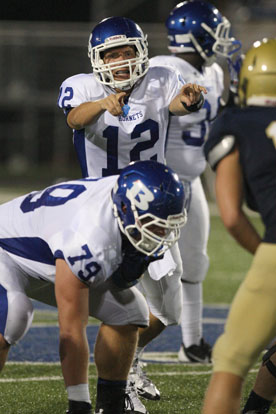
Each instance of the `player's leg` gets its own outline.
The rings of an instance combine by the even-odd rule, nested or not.
[[[240,402],[242,386],[242,378],[234,374],[222,372],[216,372],[212,375],[205,398],[203,410],[203,414],[240,414]]]
[[[124,406],[127,411],[138,413],[146,414],[147,410],[139,401],[134,389],[130,389],[130,385],[127,386],[127,378],[137,344],[138,336],[138,326],[143,327],[148,325],[149,313],[147,304],[143,296],[136,288],[118,291],[91,290],[90,307],[90,314],[103,321],[97,337],[94,353],[95,362],[97,367],[98,375],[96,413],[100,413],[102,409],[105,414],[123,413]]]
[[[1,333],[0,336],[0,373],[4,367],[5,364],[7,359],[10,347],[10,344],[5,340],[3,335]]]
[[[242,414],[251,413],[261,414],[265,414],[269,412],[270,407],[276,396],[276,343],[275,341],[268,351],[264,354],[263,358],[263,362],[259,369],[253,389],[252,389],[244,407]]]
[[[239,414],[240,398],[242,383],[250,368],[254,364],[260,353],[274,337],[276,329],[276,320],[274,316],[276,312],[276,304],[275,300],[276,290],[275,267],[276,245],[262,243],[258,249],[246,278],[240,287],[233,301],[224,332],[217,341],[213,350],[214,372],[206,396],[203,410],[203,414]]]
[[[126,380],[136,345],[138,326],[145,327],[148,325],[149,313],[147,304],[143,296],[136,288],[128,289],[121,291],[110,291],[108,283],[95,287],[91,286],[89,300],[89,315],[94,317],[104,322],[99,331],[95,348],[95,361],[97,366],[99,377],[97,389],[97,412],[101,409],[101,405],[106,403],[112,406],[112,410],[121,405],[125,404],[131,407],[135,404],[135,412],[142,414],[146,414],[147,410],[138,398],[135,389],[131,388],[129,393],[126,395]],[[56,306],[54,294],[54,285],[45,281],[32,280],[31,286],[28,287],[28,295],[33,298],[49,305]],[[70,389],[69,399],[78,403],[85,400],[85,396],[82,388],[74,390]],[[116,378],[119,374],[121,380],[117,381],[110,378]],[[106,406],[105,412],[109,413]],[[73,413],[77,409],[76,405]]]
[[[191,200],[188,212],[188,217],[187,224],[181,230],[181,236],[179,242],[179,247],[181,255],[183,268],[182,281],[182,288],[183,298],[181,318],[182,343],[178,355],[179,361],[184,362],[210,362],[211,354],[211,346],[203,340],[202,323],[202,310],[203,306],[202,287],[202,283],[207,273],[209,265],[209,259],[207,253],[207,245],[209,233],[209,227],[210,223],[208,206],[199,176],[191,183]]]
[[[24,289],[28,281],[26,276],[22,273],[18,267],[7,254],[7,253],[0,248],[0,371],[2,370],[7,359],[10,346],[15,344],[24,337],[32,323],[33,315],[33,307],[30,300],[26,295]]]
[[[182,267],[180,254],[177,243],[170,249],[170,253],[176,268],[172,272],[158,280],[154,280],[152,275],[146,271],[144,277],[139,283],[139,287],[145,296],[150,309],[150,324],[148,328],[139,330],[139,337],[138,346],[135,355],[130,374],[130,380],[134,382],[139,395],[147,399],[154,400],[160,399],[160,393],[158,389],[148,377],[142,367],[141,359],[144,349],[149,342],[160,334],[167,326],[179,323],[182,303],[182,297],[180,277],[182,273]],[[164,268],[169,269],[169,260],[160,265]]]

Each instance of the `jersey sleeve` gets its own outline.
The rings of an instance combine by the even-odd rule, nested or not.
[[[102,277],[105,272],[103,264],[91,245],[79,233],[67,230],[55,236],[51,241],[51,246],[55,259],[61,258],[61,259],[65,260],[72,272],[84,283],[88,284],[94,281],[96,277]]]
[[[232,152],[234,148],[236,143],[236,139],[235,132],[231,124],[231,112],[226,110],[213,122],[208,139],[204,145],[204,154],[206,159],[213,170],[215,170],[219,162],[230,153]]]
[[[184,86],[186,82],[184,80],[181,74],[178,70],[167,67],[166,69],[169,71],[168,80],[167,100],[168,100],[169,104],[177,94],[180,93],[181,88]]]
[[[88,95],[87,97],[86,90],[85,81],[88,75],[82,74],[84,75],[77,75],[69,78],[64,81],[61,86],[59,95],[58,100],[58,106],[63,109],[64,113],[67,115],[70,110],[71,109],[78,106],[83,103],[89,100]]]
[[[152,66],[151,70],[152,76],[158,79],[161,91],[159,92],[163,94],[164,100],[168,106],[176,95],[178,94],[185,83],[186,83],[183,78],[181,74],[178,70],[171,67],[165,66]]]

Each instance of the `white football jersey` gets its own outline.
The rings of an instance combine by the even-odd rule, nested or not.
[[[169,105],[172,100],[179,92],[184,83],[183,79],[177,71],[167,67],[153,67],[147,73],[135,86],[123,108],[125,116],[113,116],[107,110],[100,116],[96,123],[92,124],[81,130],[74,131],[74,142],[84,177],[90,176],[99,177],[119,174],[121,169],[134,160],[156,160],[164,164],[164,158],[166,134],[169,120]],[[81,103],[103,99],[115,91],[99,83],[92,74],[79,74],[64,81],[61,86],[58,104],[67,113],[69,108],[79,106]]]
[[[0,245],[27,274],[33,277],[53,282],[55,278],[55,259],[60,258],[64,259],[74,274],[82,281],[96,285],[107,279],[116,269],[122,260],[121,251],[121,235],[117,221],[113,215],[111,196],[111,190],[115,184],[117,177],[113,176],[96,180],[86,179],[66,182],[51,186],[44,190],[35,192],[22,196],[0,206]]]
[[[223,79],[223,72],[220,66],[215,63],[208,67],[204,67],[202,72],[200,72],[185,60],[173,55],[155,56],[150,61],[150,66],[157,66],[164,65],[172,67],[180,72],[186,83],[195,83],[205,87],[208,93],[204,96],[205,102],[202,108],[198,111],[192,114],[181,117],[171,116],[169,125],[166,148],[166,156],[167,164],[177,172],[181,179],[192,180],[200,175],[204,170],[206,165],[206,161],[202,150],[203,142],[207,139],[211,122],[216,117],[219,107],[219,102],[224,88]]]

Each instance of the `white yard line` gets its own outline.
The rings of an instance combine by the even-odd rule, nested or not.
[[[203,318],[203,323],[208,324],[224,324],[226,321],[226,319],[222,317],[221,318],[213,317],[207,317]],[[39,328],[43,327],[45,328],[58,327],[58,323],[56,322],[49,323],[39,322],[34,322],[31,327],[32,328]],[[99,323],[95,322],[96,323],[89,323],[88,327],[89,326],[99,326]]]
[[[35,382],[40,381],[38,382],[51,381],[63,381],[63,377],[61,376],[42,376],[44,377],[40,377],[18,378],[2,378],[0,379],[0,383],[10,383],[31,382]],[[200,376],[211,375],[212,371],[213,370],[209,370],[207,371],[193,371],[181,372],[177,371],[165,372],[159,372],[151,373],[151,376],[161,376],[159,377],[166,376]],[[258,369],[252,369],[249,373],[254,373],[258,372]],[[95,375],[91,375],[88,377],[92,379],[96,379],[98,377]]]

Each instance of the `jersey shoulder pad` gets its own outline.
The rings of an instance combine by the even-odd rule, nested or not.
[[[205,149],[205,155],[208,162],[212,169],[215,170],[219,162],[230,153],[233,149],[235,145],[236,139],[234,135],[226,135],[222,137],[220,141],[216,143],[213,147],[208,150]]]

